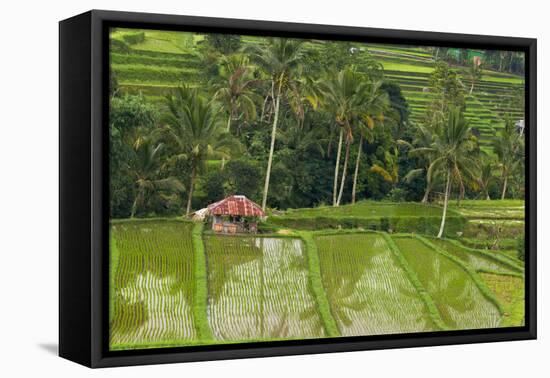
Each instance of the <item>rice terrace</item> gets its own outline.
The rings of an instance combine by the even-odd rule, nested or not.
[[[524,55],[518,52],[229,35],[116,28],[110,33],[110,139],[109,348],[119,350],[479,329],[522,326],[525,321],[524,254],[525,180]]]

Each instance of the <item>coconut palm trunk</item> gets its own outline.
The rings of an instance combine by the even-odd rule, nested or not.
[[[231,124],[233,112],[234,111],[230,111],[230,112],[227,123],[227,133],[230,133]],[[225,164],[225,157],[222,157],[221,168],[222,172],[224,170]]]
[[[187,204],[186,214],[188,217],[191,211],[192,199],[194,187],[196,176],[196,168],[195,166],[192,170],[192,172],[190,182],[189,192]]]
[[[336,204],[336,206],[339,206],[341,202],[346,176],[347,167],[349,159],[350,143],[349,139],[346,142],[346,150],[343,168],[342,171],[342,175],[340,187],[338,196]]]
[[[137,205],[139,197],[139,192],[136,196],[131,209],[131,213],[130,218],[134,218],[135,215],[137,210]]]
[[[274,150],[276,135],[277,125],[279,114],[280,99],[281,95],[280,90],[280,85],[279,87],[279,91],[276,98],[273,124],[272,128],[270,149],[267,168],[263,194],[262,203],[262,210],[265,212],[269,187],[272,162]]]
[[[504,178],[503,186],[502,191],[501,200],[504,200],[506,195],[508,179],[508,175],[506,174]]]
[[[442,218],[439,232],[437,236],[437,238],[441,238],[443,234],[445,223],[448,204],[449,193],[450,191],[451,174],[449,170],[447,172],[447,178],[446,182],[444,200],[444,204]]]
[[[358,148],[358,153],[356,161],[354,176],[352,190],[352,204],[355,204],[356,198],[356,191],[358,175],[359,168],[362,150],[363,136],[361,136]]]
[[[334,176],[333,193],[333,206],[337,206],[338,181],[339,175],[339,166],[340,162],[342,145],[343,139],[343,129],[344,128],[340,127],[340,133],[338,145]]]
[[[427,184],[426,187],[424,195],[422,199],[421,203],[425,204],[428,203],[429,197],[429,195],[431,191],[431,186]]]

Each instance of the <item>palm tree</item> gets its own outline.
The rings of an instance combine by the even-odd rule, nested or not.
[[[189,182],[186,215],[190,215],[192,200],[197,174],[204,169],[208,158],[229,158],[232,150],[236,147],[236,143],[230,135],[223,130],[218,111],[214,108],[212,103],[200,96],[196,89],[190,89],[185,86],[177,89],[175,96],[167,96],[167,102],[169,111],[165,118],[166,126],[163,130],[163,134],[173,145],[176,152],[172,157],[171,161],[184,160],[189,164],[191,173]]]
[[[366,126],[362,124],[358,127],[358,131],[360,136],[360,140],[359,141],[355,167],[352,188],[352,197],[351,201],[354,205],[356,201],[356,192],[358,175],[362,152],[362,146],[365,139],[369,142],[372,142],[373,140],[372,128],[374,128],[374,123],[371,123]]]
[[[230,133],[232,121],[244,117],[245,120],[250,121],[256,119],[257,114],[256,109],[256,103],[259,101],[258,96],[252,89],[259,83],[253,76],[253,71],[248,59],[246,56],[236,54],[228,56],[221,57],[220,80],[213,84],[216,89],[215,99],[221,101],[228,114],[226,131]]]
[[[346,173],[349,159],[349,154],[350,146],[353,141],[353,131],[362,123],[368,124],[367,120],[369,116],[367,107],[370,97],[369,84],[365,76],[359,73],[353,65],[336,73],[329,73],[324,83],[321,84],[321,91],[323,94],[323,104],[333,115],[336,123],[340,129],[334,176],[333,193],[333,206],[339,206],[341,200],[346,177]],[[339,174],[339,168],[341,156],[342,144],[345,140],[346,148],[340,186],[338,186]]]
[[[493,174],[494,165],[492,161],[488,158],[482,158],[481,160],[479,172],[477,180],[477,183],[482,194],[485,196],[486,200],[491,200],[489,193],[489,188],[491,184],[495,179],[494,172]]]
[[[386,150],[384,156],[384,166],[377,164],[373,164],[370,171],[377,174],[381,176],[383,180],[389,183],[394,187],[396,186],[399,181],[399,166],[398,161],[399,153],[397,148],[394,148],[393,154]]]
[[[449,197],[451,192],[453,183],[457,184],[461,193],[464,193],[464,177],[474,178],[477,165],[477,161],[471,156],[475,146],[471,137],[471,129],[464,117],[462,110],[457,107],[450,107],[447,119],[447,124],[434,139],[433,143],[428,147],[420,147],[411,152],[419,152],[431,154],[433,158],[427,172],[428,186],[433,180],[435,175],[442,173],[444,174],[445,184],[443,212],[439,232],[437,236],[438,238],[442,237],[444,229]]]
[[[357,130],[360,136],[353,180],[352,191],[352,204],[356,203],[356,192],[359,169],[361,158],[363,142],[366,139],[369,143],[373,141],[374,137],[372,131],[377,123],[383,124],[385,117],[386,110],[389,108],[389,98],[387,93],[381,90],[382,81],[377,80],[368,83],[364,107],[365,107],[365,112],[362,116],[363,122],[358,123]]]
[[[396,141],[399,145],[403,145],[409,148],[409,155],[412,157],[417,156],[422,158],[425,163],[423,167],[410,170],[404,177],[405,182],[410,182],[420,175],[425,173],[426,177],[426,187],[421,203],[427,203],[433,186],[433,181],[429,180],[427,176],[429,167],[433,159],[433,152],[430,148],[433,143],[438,132],[441,132],[440,128],[432,127],[426,125],[418,124],[415,128],[415,134],[411,142],[400,140]]]
[[[505,199],[509,179],[514,171],[521,166],[521,160],[518,156],[521,145],[521,136],[515,130],[514,124],[510,118],[508,118],[505,123],[505,127],[498,133],[498,137],[494,142],[494,150],[498,158],[501,171],[502,188],[501,195],[501,200]]]
[[[130,218],[134,218],[139,205],[145,202],[148,193],[158,190],[166,190],[176,192],[180,192],[184,191],[184,185],[175,177],[159,178],[159,172],[163,166],[161,155],[165,146],[161,143],[156,142],[153,135],[142,137],[138,137],[133,146],[135,153],[135,158],[130,170],[137,186],[137,193],[132,205]]]
[[[262,208],[265,212],[269,187],[271,170],[275,144],[281,101],[289,90],[294,86],[293,76],[300,68],[300,63],[303,56],[302,41],[282,38],[274,38],[269,40],[266,46],[255,46],[250,49],[252,58],[269,77],[271,89],[270,94],[271,98],[274,103],[274,114],[272,126],[270,147],[262,201]]]

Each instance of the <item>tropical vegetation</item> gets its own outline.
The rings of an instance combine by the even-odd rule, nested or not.
[[[524,324],[525,196],[525,141],[528,131],[524,115],[524,55],[518,52],[446,48],[115,28],[110,33],[109,175],[110,197],[110,349],[142,348],[518,326]],[[257,235],[222,236],[210,231],[205,222],[191,222],[194,212],[235,193],[257,202],[266,213]]]

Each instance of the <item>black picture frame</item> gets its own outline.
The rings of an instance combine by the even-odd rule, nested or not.
[[[101,367],[288,355],[503,341],[535,339],[537,326],[536,305],[536,67],[537,62],[536,39],[320,25],[261,21],[92,10],[59,23],[59,125],[60,129],[59,194],[59,356],[90,367]],[[526,208],[525,221],[526,233],[525,280],[526,298],[525,327],[437,332],[308,340],[281,341],[228,345],[216,345],[121,351],[108,350],[108,203],[108,30],[111,26],[171,30],[363,41],[386,43],[524,51],[526,55],[526,141]]]

